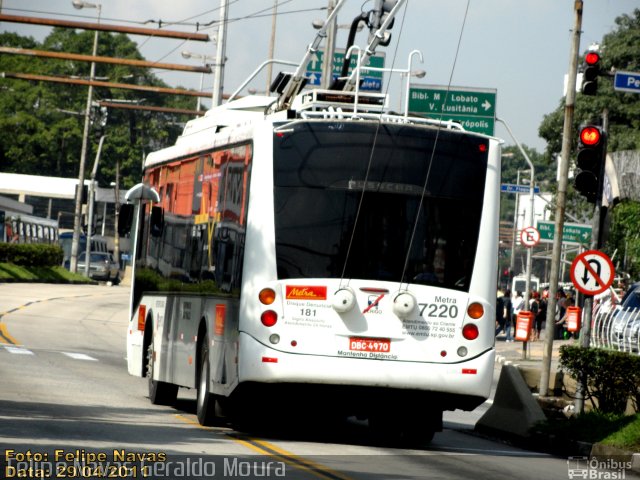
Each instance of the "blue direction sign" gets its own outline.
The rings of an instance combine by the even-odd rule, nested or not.
[[[510,193],[524,193],[528,194],[530,191],[530,187],[527,185],[505,184],[501,184],[501,192]],[[537,185],[534,188],[534,193],[536,194],[540,193],[540,189]]]
[[[640,73],[636,72],[616,72],[614,78],[614,89],[618,91],[628,92],[633,93],[640,93]]]
[[[305,76],[308,80],[308,86],[320,86],[322,78],[322,68],[324,55],[324,51],[320,50],[313,55],[306,68]],[[361,91],[382,92],[382,86],[383,72],[377,71],[368,71],[363,68],[361,71]],[[345,54],[343,49],[334,51],[332,76],[334,81],[341,73],[342,67]],[[369,67],[384,68],[385,57],[383,53],[375,53],[369,60]],[[352,55],[349,70],[349,75],[356,64],[357,55]]]

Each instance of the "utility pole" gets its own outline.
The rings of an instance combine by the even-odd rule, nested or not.
[[[226,36],[228,16],[228,0],[221,0],[220,12],[220,22],[218,32],[218,39],[216,52],[216,56],[218,64],[215,71],[212,98],[212,108],[220,105],[223,97],[224,81],[224,72],[226,60]]]
[[[116,156],[115,177],[114,200],[115,211],[114,220],[114,258],[120,268],[120,247],[119,222],[120,198],[119,180],[120,182],[120,167],[119,158]]]
[[[74,220],[74,227],[72,241],[70,263],[70,272],[77,273],[77,262],[79,250],[79,242],[81,233],[82,213],[82,197],[84,186],[86,157],[88,149],[89,135],[91,120],[91,110],[93,91],[93,85],[89,83],[85,113],[85,118],[82,141],[78,181],[75,203]],[[92,56],[96,58],[98,43],[98,29],[94,33]],[[89,81],[93,81],[95,74],[95,62],[91,61]],[[101,5],[95,5],[98,11],[98,23],[100,23],[101,9]]]
[[[269,48],[269,60],[273,60],[274,56],[276,31],[277,15],[278,0],[274,0],[272,16],[271,34]],[[267,68],[266,79],[266,94],[269,95],[271,86],[272,78],[273,64],[270,62]]]
[[[545,330],[545,340],[539,391],[541,397],[547,396],[549,387],[550,372],[553,350],[553,341],[555,321],[556,299],[560,269],[567,187],[568,183],[569,157],[571,152],[572,132],[576,91],[576,81],[583,9],[583,0],[574,0],[574,25],[570,51],[564,121],[562,148],[560,163],[556,210],[555,215],[555,234],[552,251],[548,305]]]

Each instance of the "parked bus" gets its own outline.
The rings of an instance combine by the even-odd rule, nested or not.
[[[39,217],[5,209],[0,209],[0,222],[2,226],[0,233],[0,240],[4,242],[13,243],[27,243],[31,244],[35,243],[56,244],[58,237],[58,222],[55,220]]]
[[[497,264],[501,141],[495,138],[466,131],[455,124],[384,112],[385,95],[360,92],[355,90],[301,92],[287,104],[287,98],[245,97],[211,109],[204,117],[190,121],[174,146],[149,154],[144,164],[144,182],[127,193],[137,206],[131,315],[127,337],[128,370],[132,375],[148,377],[150,402],[171,404],[180,387],[197,389],[197,420],[210,425],[221,412],[238,419],[265,417],[282,410],[289,415],[353,415],[369,419],[370,425],[425,440],[441,429],[443,410],[471,410],[489,398],[495,359],[495,291]]]

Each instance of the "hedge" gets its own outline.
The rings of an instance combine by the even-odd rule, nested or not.
[[[22,244],[0,243],[0,263],[10,263],[26,267],[33,267],[37,266],[44,267],[61,266],[63,259],[63,251],[61,247],[57,245],[39,244]]]
[[[565,345],[560,348],[560,362],[561,368],[576,380],[585,374],[587,387],[586,396],[592,403],[595,410],[605,413],[624,414],[629,400],[632,400],[637,412],[640,398],[640,356],[623,352],[594,348],[582,348],[577,346]]]

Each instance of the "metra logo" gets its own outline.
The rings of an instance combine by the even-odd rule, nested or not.
[[[327,287],[323,286],[286,286],[286,299],[299,300],[327,300]]]

